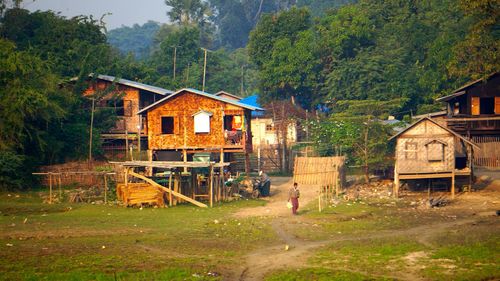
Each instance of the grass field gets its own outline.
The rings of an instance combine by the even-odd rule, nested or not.
[[[38,192],[0,193],[0,280],[233,280],[245,266],[252,267],[249,255],[283,243],[275,228],[277,224],[297,243],[297,251],[304,247],[304,254],[296,257],[290,268],[274,266],[272,262],[281,252],[262,252],[262,258],[271,261],[265,272],[265,280],[495,280],[500,278],[500,253],[498,216],[475,216],[476,210],[470,208],[467,202],[449,209],[437,210],[423,210],[414,208],[406,201],[374,200],[341,203],[318,213],[314,201],[301,210],[301,215],[291,219],[287,217],[258,217],[237,218],[232,215],[236,210],[263,206],[267,202],[260,200],[243,200],[222,204],[208,210],[187,205],[161,209],[153,208],[126,208],[114,205],[74,204],[44,204]]]
[[[212,209],[203,209],[186,205],[162,209],[149,208],[139,209],[100,205],[84,204],[63,204],[51,205],[43,204],[37,193],[19,193],[13,194],[1,193],[0,198],[0,227],[1,231],[0,278],[7,280],[20,279],[35,279],[62,280],[71,276],[74,280],[85,279],[114,280],[116,274],[120,279],[173,279],[177,280],[219,279],[210,275],[220,275],[217,271],[231,265],[237,257],[255,248],[275,241],[275,236],[266,222],[260,219],[230,219],[231,212],[237,208],[262,205],[262,201],[241,201],[225,204]]]

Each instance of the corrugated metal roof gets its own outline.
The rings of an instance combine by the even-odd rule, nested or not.
[[[190,88],[184,88],[179,90],[173,94],[165,97],[158,101],[144,108],[137,113],[140,114],[147,111],[152,108],[155,107],[173,97],[185,91],[217,100],[244,108],[251,110],[256,110],[263,111],[264,109],[246,104],[242,103],[236,101],[221,97],[205,92]]]
[[[144,90],[165,96],[173,94],[174,92],[170,90],[150,85],[145,84],[138,82],[120,78],[117,78],[113,76],[98,74],[97,79],[105,80],[111,82],[115,82],[115,83],[124,85]],[[93,77],[92,73],[90,76]]]
[[[447,114],[447,111],[446,110],[434,112],[423,114],[418,115],[411,117],[414,119],[420,119],[424,117],[433,117],[445,115]]]
[[[243,98],[239,96],[223,91],[220,91],[214,94],[214,95],[218,96],[223,95],[227,95],[236,99],[239,101],[241,101]]]

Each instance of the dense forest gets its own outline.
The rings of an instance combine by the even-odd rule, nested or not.
[[[343,151],[350,152],[353,161],[364,166],[383,163],[387,153],[385,142],[390,130],[371,120],[385,119],[390,114],[402,119],[414,114],[438,110],[442,107],[433,100],[466,82],[500,70],[500,4],[495,0],[358,1],[332,0],[310,1],[213,0],[203,1],[166,0],[165,4],[171,8],[166,16],[172,23],[160,25],[154,22],[107,31],[103,23],[91,17],[81,16],[69,19],[52,12],[31,12],[19,8],[19,0],[11,7],[1,0],[0,8],[0,186],[19,187],[26,183],[27,176],[36,166],[85,157],[88,150],[89,101],[80,96],[88,73],[101,73],[138,81],[174,90],[183,87],[201,88],[205,48],[207,52],[206,91],[211,92],[222,90],[243,96],[258,93],[262,104],[293,98],[301,108],[320,112],[317,120],[311,122],[312,138],[324,154],[336,153],[335,147],[343,146]],[[97,125],[94,142],[99,144],[99,133],[113,125],[112,112],[101,111],[96,113]],[[65,87],[67,80],[78,77],[75,87]],[[95,154],[99,156],[99,145],[95,145]]]

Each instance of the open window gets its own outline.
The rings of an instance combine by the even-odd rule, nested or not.
[[[442,162],[444,161],[444,157],[445,147],[447,144],[438,140],[434,140],[426,144],[427,152],[427,160],[430,162]]]
[[[161,119],[161,133],[164,134],[174,134],[174,117],[166,116],[162,116]]]

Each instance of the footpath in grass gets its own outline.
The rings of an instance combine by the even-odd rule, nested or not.
[[[198,280],[220,278],[220,272],[235,263],[240,256],[254,249],[274,242],[276,238],[267,222],[259,218],[236,219],[230,217],[235,210],[244,207],[260,206],[266,202],[255,200],[244,200],[223,204],[211,209],[206,209],[185,205],[162,209],[152,208],[137,209],[111,205],[71,204],[46,205],[42,203],[39,195],[35,193],[19,193],[13,194],[1,193],[0,198],[0,279],[9,280],[23,279],[70,280],[92,279],[105,280],[117,278],[121,280],[151,280],[155,279],[172,280]]]
[[[402,201],[369,200],[354,202],[342,202],[319,213],[310,205],[303,211],[301,219],[289,223],[287,231],[303,240],[305,244],[317,241],[327,241],[326,245],[312,249],[301,267],[287,270],[278,270],[268,274],[266,280],[497,280],[500,276],[500,250],[498,217],[493,214],[479,217],[466,202],[462,202],[463,208],[459,205],[449,209],[428,209],[414,208]]]

